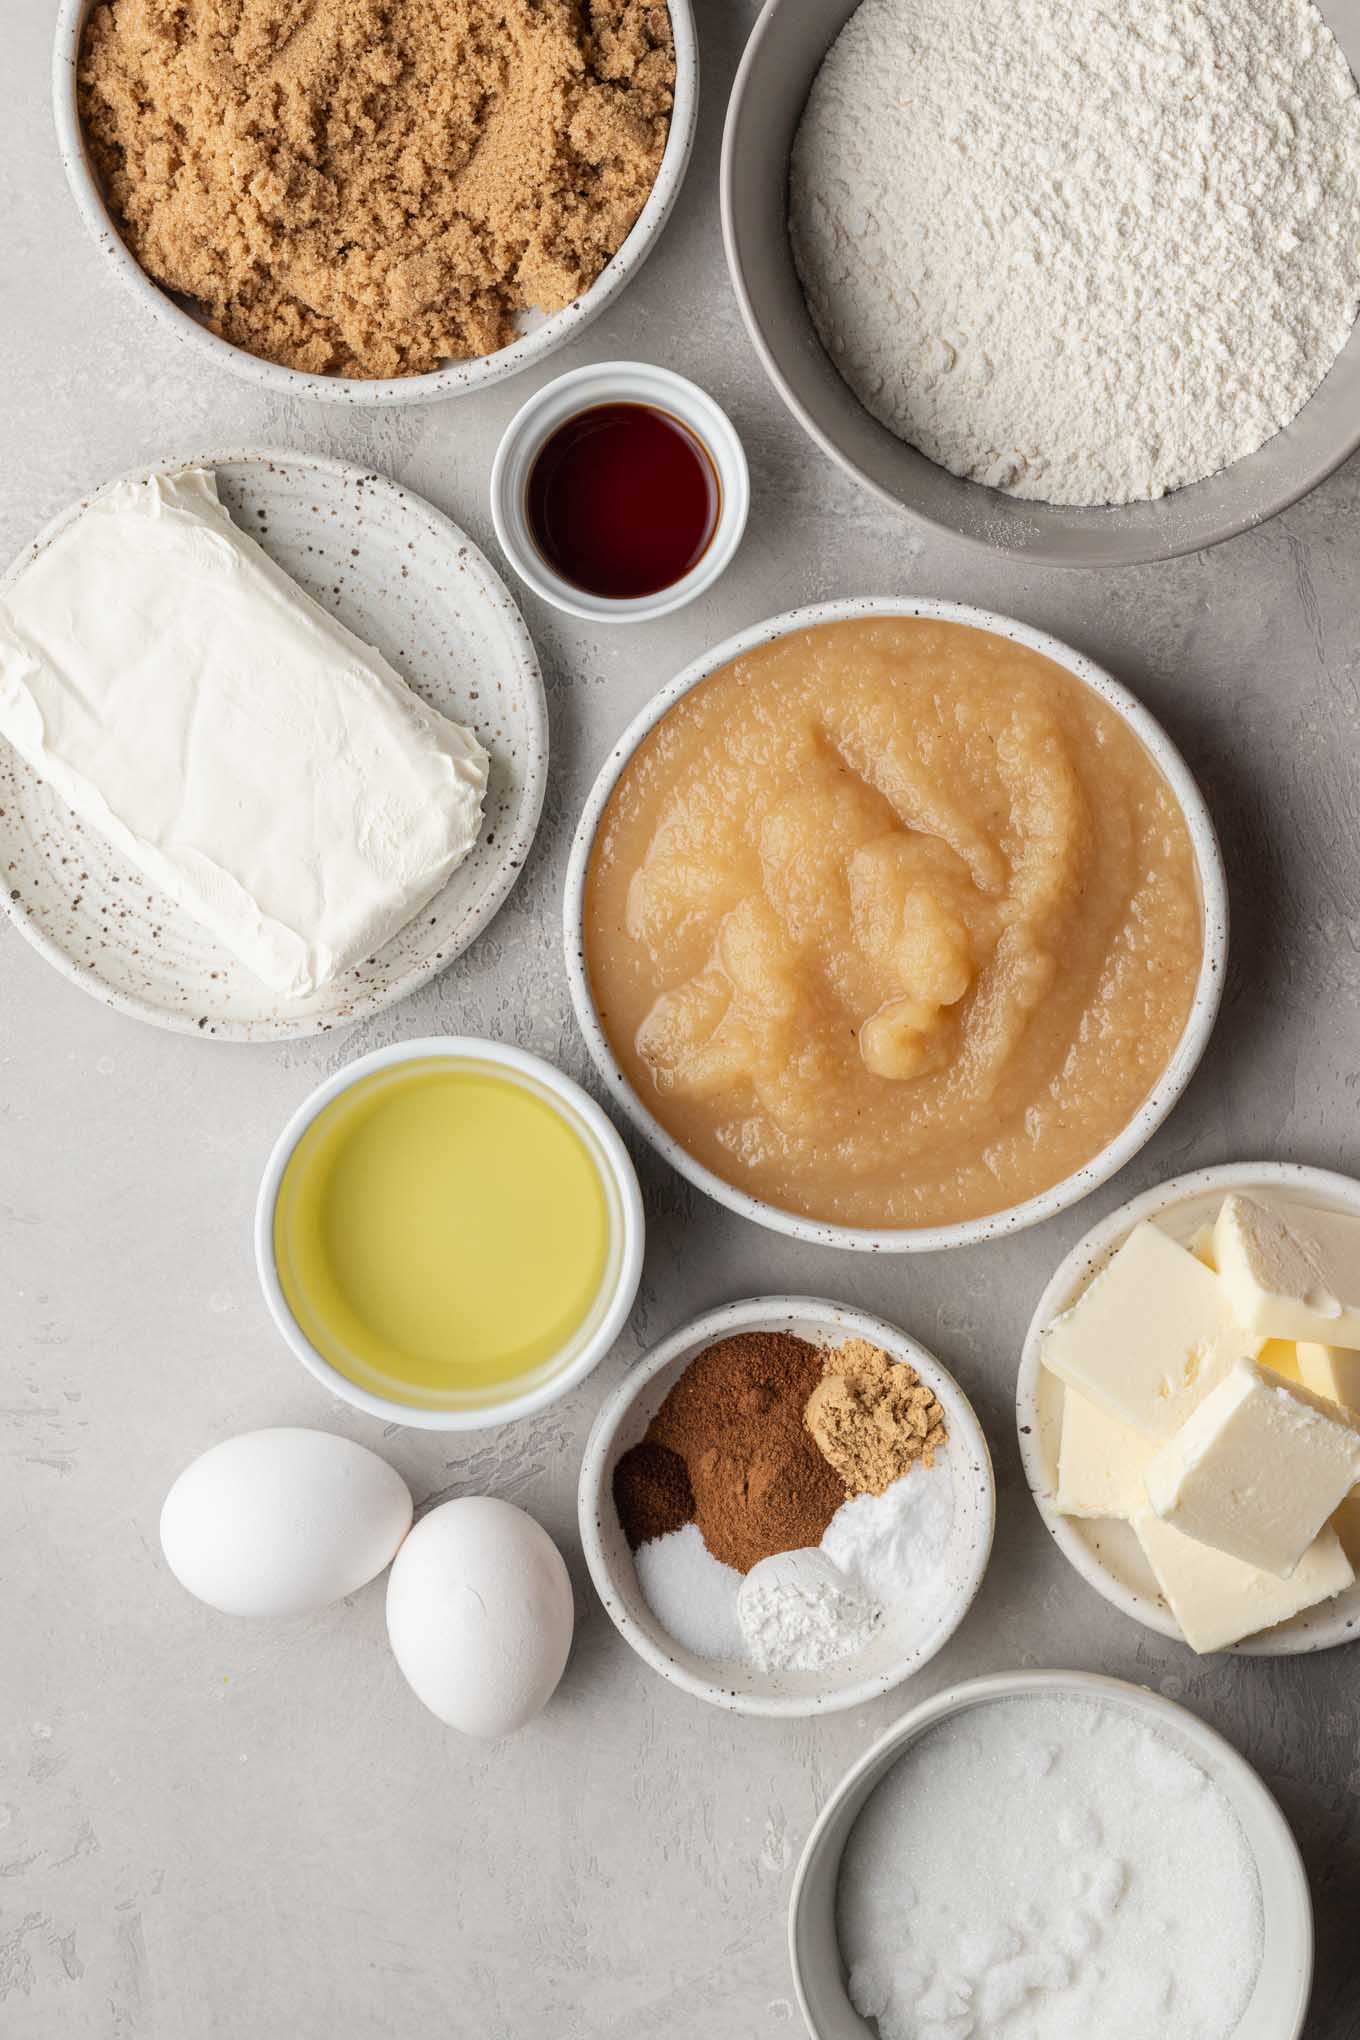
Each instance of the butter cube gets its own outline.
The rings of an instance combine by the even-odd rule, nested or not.
[[[1298,1347],[1294,1342],[1275,1339],[1270,1339],[1263,1345],[1257,1357],[1259,1365],[1269,1369],[1289,1381],[1297,1383],[1305,1380],[1301,1370]],[[1304,1382],[1311,1387],[1315,1384]]]
[[[1348,1349],[1360,1349],[1360,1218],[1293,1207],[1286,1212],[1271,1210],[1248,1196],[1232,1195],[1225,1199],[1215,1226],[1214,1251],[1222,1283],[1238,1322],[1262,1337],[1331,1344]]]
[[[1042,1361],[1052,1372],[1114,1420],[1157,1440],[1171,1437],[1200,1402],[1243,1357],[1255,1357],[1263,1338],[1238,1327],[1217,1277],[1190,1252],[1150,1222],[1139,1225],[1074,1306],[1047,1328],[1042,1339]]]
[[[1360,1412],[1360,1353],[1311,1341],[1300,1341],[1295,1349],[1300,1379],[1314,1393],[1353,1411]],[[1269,1356],[1263,1350],[1262,1360]]]
[[[1286,1581],[1192,1540],[1148,1509],[1133,1519],[1135,1532],[1159,1585],[1190,1647],[1201,1654],[1216,1651],[1279,1623],[1343,1591],[1354,1583],[1355,1573],[1334,1529],[1325,1529],[1305,1553]]]
[[[1105,1414],[1101,1409],[1070,1388],[1064,1394],[1056,1504],[1060,1512],[1077,1517],[1129,1519],[1146,1505],[1143,1479],[1144,1469],[1157,1450],[1155,1442]]]
[[[1279,1578],[1288,1577],[1327,1521],[1360,1478],[1360,1418],[1253,1362],[1243,1360],[1198,1406],[1179,1433],[1157,1452],[1145,1471],[1146,1495],[1156,1515],[1188,1536]]]

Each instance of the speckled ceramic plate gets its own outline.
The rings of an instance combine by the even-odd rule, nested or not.
[[[310,455],[251,451],[199,454],[133,471],[135,478],[191,464],[212,468],[231,516],[320,604],[384,654],[419,695],[442,713],[472,729],[493,760],[481,833],[474,849],[436,898],[379,952],[306,1000],[282,1001],[74,815],[0,738],[0,849],[4,904],[21,931],[65,976],[109,1005],[162,1027],[238,1040],[274,1040],[313,1034],[358,1020],[404,997],[457,957],[502,904],[523,865],[538,822],[546,780],[547,716],[539,667],[527,630],[509,591],[468,536],[434,507],[379,474]],[[7,583],[92,499],[87,496],[53,521],[10,567]]]
[[[1360,1216],[1360,1181],[1296,1163],[1257,1163],[1211,1167],[1178,1177],[1133,1199],[1093,1228],[1063,1261],[1041,1297],[1025,1340],[1017,1386],[1019,1443],[1026,1476],[1043,1519],[1058,1546],[1080,1574],[1116,1607],[1155,1632],[1180,1640],[1181,1632],[1127,1523],[1111,1519],[1080,1519],[1059,1514],[1055,1505],[1064,1385],[1041,1365],[1040,1336],[1046,1325],[1075,1302],[1139,1222],[1153,1218],[1174,1237],[1187,1243],[1216,1214],[1224,1196],[1233,1191]],[[1233,1647],[1236,1654],[1255,1656],[1292,1655],[1320,1650],[1360,1638],[1360,1579],[1344,1593]]]
[[[790,1718],[844,1710],[877,1698],[922,1668],[953,1635],[977,1596],[989,1561],[995,1524],[995,1481],[986,1439],[974,1410],[956,1380],[923,1346],[898,1327],[853,1307],[814,1297],[768,1296],[724,1304],[681,1327],[643,1359],[604,1403],[588,1440],[578,1486],[578,1519],[587,1566],[610,1618],[633,1649],[671,1684],[720,1708],[752,1716]],[[668,1392],[698,1354],[720,1339],[746,1332],[781,1332],[823,1347],[862,1337],[913,1368],[943,1405],[948,1435],[945,1451],[953,1472],[953,1519],[941,1562],[945,1576],[939,1614],[924,1634],[906,1645],[890,1616],[865,1650],[821,1671],[762,1671],[753,1664],[705,1659],[686,1649],[661,1626],[642,1595],[634,1563],[613,1499],[613,1470],[623,1453],[639,1442]]]

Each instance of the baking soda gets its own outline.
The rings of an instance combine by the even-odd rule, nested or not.
[[[939,1724],[913,1743],[867,1801],[845,1848],[837,1896],[837,1927],[852,2003],[888,2040],[1229,2040],[1250,2000],[1262,1959],[1263,1921],[1259,1878],[1246,1837],[1225,1795],[1169,1735],[1149,1729],[1117,1705],[1038,1696],[984,1703]]]

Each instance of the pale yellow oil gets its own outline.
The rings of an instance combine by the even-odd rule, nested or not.
[[[325,1108],[300,1139],[283,1177],[273,1222],[276,1258],[283,1293],[304,1334],[328,1362],[363,1386],[421,1402],[513,1387],[536,1376],[569,1345],[598,1306],[610,1261],[610,1208],[600,1167],[582,1132],[539,1086],[495,1065],[430,1058],[392,1066],[360,1081]]]

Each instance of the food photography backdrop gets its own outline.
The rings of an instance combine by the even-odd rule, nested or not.
[[[752,511],[743,547],[720,582],[672,617],[613,628],[574,621],[511,580],[542,664],[551,728],[544,820],[510,900],[458,961],[408,998],[348,1031],[271,1045],[205,1041],[148,1027],[85,996],[0,925],[0,2034],[7,2040],[354,2040],[453,2034],[501,2040],[778,2040],[801,2031],[785,1947],[789,1880],[813,1820],[844,1771],[906,1707],[963,1678],[1022,1667],[1102,1670],[1181,1702],[1228,1737],[1275,1791],[1305,1855],[1319,1934],[1309,2040],[1360,2035],[1360,1668],[1353,1647],[1288,1658],[1199,1657],[1118,1613],[1071,1569],[1043,1526],[1020,1469],[1013,1404],[1021,1344],[1041,1291],[1081,1234],[1137,1191],[1200,1165],[1285,1158],[1360,1174],[1360,464],[1353,460],[1281,517],[1205,553],[1099,573],[1037,567],[933,533],[858,486],[805,438],[766,378],[744,329],[723,259],[717,195],[723,113],[755,0],[696,0],[703,77],[695,154],[676,208],[644,270],[579,340],[523,375],[453,401],[371,410],[278,398],[206,362],[145,315],[98,254],[68,195],[51,127],[51,0],[3,0],[0,147],[4,375],[0,398],[0,553],[7,559],[64,506],[115,473],[198,448],[288,447],[376,469],[413,489],[468,530],[502,572],[487,496],[492,454],[525,397],[562,371],[604,359],[642,359],[695,379],[728,411],[751,464]],[[254,1194],[278,1130],[310,1091],[357,1055],[416,1036],[495,1036],[547,1057],[604,1099],[572,1013],[563,965],[561,904],[570,839],[593,779],[621,731],[666,681],[709,647],[765,617],[811,602],[858,595],[943,598],[987,607],[1053,633],[1123,680],[1169,731],[1203,790],[1223,843],[1231,894],[1230,967],[1221,1017],[1189,1090],[1145,1150],[1086,1201],[1034,1229],[953,1252],[885,1257],[810,1246],[748,1223],[692,1189],[625,1127],[647,1207],[647,1254],[632,1320],[602,1365],[561,1401],[514,1424],[460,1435],[387,1426],[334,1400],[295,1363],[269,1319],[251,1256]],[[948,1646],[904,1687],[848,1712],[800,1721],[748,1719],[708,1707],[659,1678],[612,1627],[586,1574],[576,1522],[576,1477],[595,1412],[641,1354],[688,1318],[734,1298],[777,1293],[824,1295],[904,1326],[953,1372],[983,1421],[999,1480],[995,1551],[979,1597]],[[448,1730],[416,1702],[385,1647],[382,1587],[288,1624],[231,1623],[185,1594],[161,1560],[156,1524],[166,1489],[194,1456],[235,1433],[288,1423],[343,1433],[383,1452],[417,1500],[492,1493],[527,1508],[567,1557],[578,1615],[571,1660],[551,1706],[516,1738],[483,1745]]]

